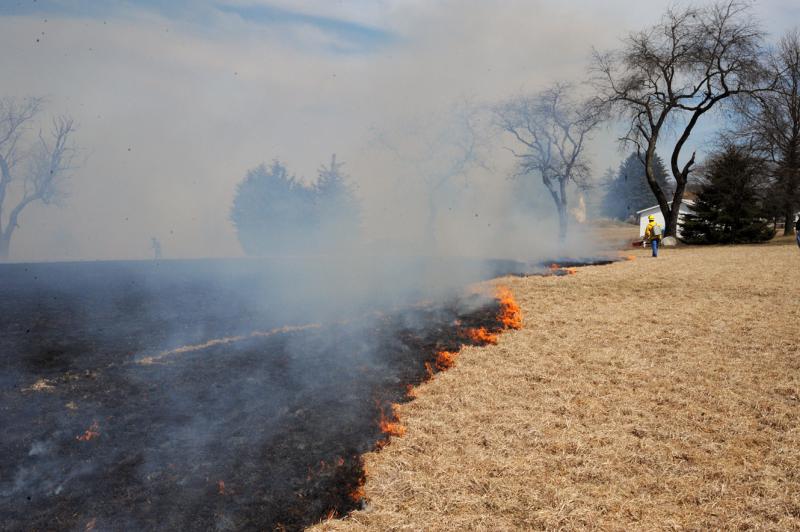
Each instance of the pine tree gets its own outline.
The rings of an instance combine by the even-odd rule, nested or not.
[[[268,169],[264,164],[249,171],[244,180],[238,185],[230,215],[243,250],[249,255],[273,255],[277,254],[331,252],[353,244],[359,238],[360,220],[360,205],[341,170],[342,164],[337,162],[334,154],[329,167],[320,167],[317,183],[312,186],[306,186],[289,174],[285,166],[276,160]]]
[[[289,174],[285,166],[277,160],[268,168],[263,164],[249,171],[244,180],[238,185],[230,217],[237,231],[238,238],[246,254],[253,255],[283,254],[309,249],[314,229],[319,223],[314,204],[315,196],[312,190],[304,186]]]
[[[694,213],[684,215],[682,223],[682,239],[688,243],[701,244],[723,243],[727,244],[760,242],[768,240],[774,236],[774,230],[769,227],[762,197],[761,188],[766,181],[766,168],[762,161],[740,147],[728,146],[721,152],[712,156],[703,173],[704,180],[695,202]]]
[[[603,205],[606,215],[619,220],[627,220],[633,217],[637,211],[651,206],[657,201],[646,179],[644,164],[638,154],[632,153],[621,163],[617,175],[609,182]],[[654,169],[657,182],[669,196],[673,188],[673,182],[669,175],[662,159],[656,154],[654,161]]]
[[[340,171],[344,163],[337,163],[335,153],[331,158],[330,166],[322,166],[318,172],[318,180],[313,189],[315,197],[317,215],[320,221],[320,225],[318,233],[318,243],[320,248],[326,250],[333,250],[357,242],[360,232],[361,212],[360,205],[347,181],[347,177]]]

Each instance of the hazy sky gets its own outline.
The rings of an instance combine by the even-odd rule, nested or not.
[[[150,236],[160,237],[166,257],[237,256],[242,254],[227,216],[236,184],[252,166],[279,157],[297,175],[311,179],[335,151],[367,204],[366,221],[376,237],[397,214],[391,179],[383,174],[372,153],[376,136],[437,115],[459,100],[490,102],[561,79],[581,81],[592,47],[612,48],[625,33],[654,21],[668,3],[660,1],[580,1],[284,0],[240,1],[230,0],[3,0],[0,4],[0,96],[46,96],[45,114],[68,113],[76,117],[83,162],[69,183],[70,195],[62,207],[28,207],[11,245],[14,260],[121,258],[147,258]],[[768,30],[778,34],[800,18],[800,8],[794,0],[759,1],[754,8]],[[619,162],[612,131],[603,131],[591,148],[596,175]]]

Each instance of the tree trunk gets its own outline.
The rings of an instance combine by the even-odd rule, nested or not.
[[[566,187],[568,179],[567,177],[563,177],[559,180],[560,190],[560,200],[558,204],[559,209],[559,241],[562,243],[566,241],[568,226],[567,194]]]
[[[677,233],[680,211],[680,207],[682,203],[686,185],[685,181],[677,182],[675,191],[673,195],[671,208],[669,210],[669,217],[665,216],[666,226],[664,231],[664,235],[667,236],[677,237]]]
[[[671,217],[670,208],[666,196],[657,181],[653,165],[655,158],[656,139],[648,142],[648,147],[645,153],[645,158],[644,163],[646,180],[658,203],[660,209],[665,220],[669,226],[668,222]],[[666,236],[670,234],[665,231]]]
[[[559,242],[563,243],[566,239],[568,230],[568,214],[567,209],[566,202],[558,203],[559,229]]]
[[[783,235],[785,236],[794,235],[794,214],[791,209],[787,209],[784,215],[784,230]]]
[[[556,207],[559,220],[559,242],[563,243],[566,239],[568,228],[567,210],[566,183],[562,180],[559,184],[559,188],[556,187],[553,181],[543,176],[543,182],[550,193]]]

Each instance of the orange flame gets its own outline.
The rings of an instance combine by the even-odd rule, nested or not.
[[[363,484],[361,484],[349,494],[350,497],[354,502],[358,502],[365,498],[366,494],[365,493],[365,489]]]
[[[225,484],[224,480],[219,480],[217,484],[218,490],[218,494],[221,495],[225,495]]]
[[[99,425],[97,421],[93,421],[90,427],[82,434],[76,437],[77,441],[82,441],[84,442],[89,441],[99,436],[100,432],[99,431]]]
[[[417,392],[415,388],[412,384],[408,384],[406,387],[406,394],[408,398],[413,399],[417,397]]]
[[[636,259],[636,256],[632,255],[629,255],[625,257],[627,261],[632,261]]]
[[[489,332],[486,328],[482,327],[478,328],[471,328],[464,330],[467,337],[476,343],[481,344],[496,344],[498,341],[498,335],[494,333]]]
[[[510,289],[504,286],[497,287],[497,298],[499,299],[501,307],[499,318],[505,328],[514,329],[520,329],[522,326],[522,314],[519,306],[516,302]]]
[[[406,433],[406,427],[400,423],[396,412],[398,405],[396,404],[391,404],[392,415],[392,419],[387,419],[384,414],[381,408],[381,416],[379,424],[381,431],[390,436],[400,437]]]
[[[574,275],[577,273],[577,269],[573,267],[569,267],[564,269],[568,275]]]
[[[458,353],[456,352],[442,351],[438,351],[435,365],[438,370],[443,371],[448,369],[452,367],[455,363]]]

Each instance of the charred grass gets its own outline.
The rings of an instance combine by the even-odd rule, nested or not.
[[[382,450],[365,455],[367,507],[343,520],[324,521],[316,530],[601,529],[605,530],[714,529],[741,530],[787,530],[800,528],[800,255],[795,245],[769,246],[693,247],[667,250],[655,261],[642,249],[629,252],[636,259],[611,265],[580,268],[576,275],[501,279],[514,293],[525,317],[524,329],[503,333],[497,345],[463,348],[454,367],[416,389],[416,399],[397,410],[407,432]]]

